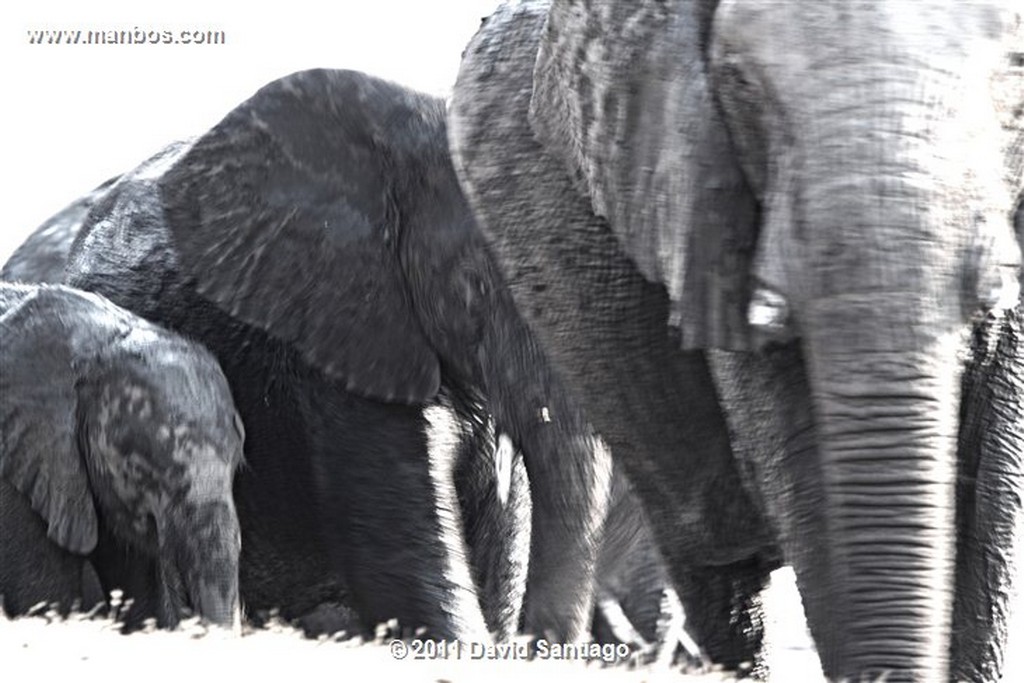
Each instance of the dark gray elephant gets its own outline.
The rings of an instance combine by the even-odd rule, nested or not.
[[[793,565],[825,673],[835,679],[889,672],[888,680],[991,680],[999,676],[1020,528],[1022,472],[1022,349],[1018,302],[1019,250],[1007,220],[1021,191],[1021,18],[996,3],[884,3],[798,2],[557,0],[505,4],[486,22],[466,50],[449,116],[456,168],[479,221],[499,253],[516,302],[631,480],[645,507],[685,608],[688,627],[712,659],[734,669],[758,658],[762,641],[759,591],[780,558]]]
[[[12,282],[45,283],[61,283],[64,278],[64,271],[71,248],[91,208],[97,201],[113,184],[118,178],[111,178],[72,203],[44,222],[13,253],[0,270],[0,280]]]
[[[488,629],[500,641],[516,635],[522,612],[528,574],[531,506],[528,478],[521,452],[515,451],[508,436],[495,434],[493,419],[477,410],[457,409],[448,396],[442,396],[425,411],[428,427],[428,450],[456,449],[454,478],[469,564]],[[664,664],[676,661],[676,649],[682,639],[684,651],[697,655],[698,649],[682,631],[685,618],[670,584],[639,503],[620,469],[614,468],[607,519],[596,561],[594,619],[590,629],[597,642],[626,644],[646,659]],[[46,221],[21,245],[1,272],[17,273],[23,280],[63,276],[67,258],[79,227],[99,193],[96,189]],[[309,635],[327,634],[359,627],[348,605],[330,601],[294,618],[297,624]],[[53,225],[68,226],[56,234]]]
[[[232,480],[242,458],[243,433],[226,381],[213,357],[201,347],[122,310],[101,297],[64,287],[0,283],[0,479],[3,495],[0,504],[0,592],[6,612],[19,615],[39,602],[57,602],[65,611],[76,600],[88,609],[115,588],[135,602],[127,616],[128,627],[154,616],[160,626],[174,627],[185,609],[216,625],[233,626],[239,624],[238,571],[240,532],[231,492]]]
[[[459,188],[448,153],[443,102],[355,72],[317,70],[295,74],[267,85],[193,143],[175,145],[120,179],[90,213],[68,263],[68,283],[101,293],[133,312],[205,343],[223,367],[246,428],[246,467],[236,479],[235,492],[243,538],[240,574],[242,599],[251,612],[279,607],[286,618],[300,617],[325,604],[352,606],[367,630],[393,617],[409,632],[420,627],[433,637],[481,641],[502,630],[485,623],[471,573],[453,472],[458,469],[459,444],[430,449],[431,423],[425,411],[449,402],[461,420],[482,423],[484,414],[522,451],[532,485],[532,527],[523,626],[529,632],[574,641],[588,630],[595,545],[606,507],[610,462],[517,312]]]

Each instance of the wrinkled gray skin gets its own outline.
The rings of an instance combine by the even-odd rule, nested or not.
[[[60,284],[64,278],[64,270],[72,246],[91,208],[118,178],[112,178],[78,199],[44,222],[14,252],[0,270],[0,280],[12,282],[43,283]]]
[[[8,613],[21,614],[38,602],[55,602],[65,610],[78,600],[87,609],[115,588],[134,601],[125,622],[131,628],[154,616],[160,626],[173,627],[186,610],[213,624],[236,627],[240,618],[238,587],[239,526],[231,493],[232,479],[242,457],[243,432],[226,382],[214,358],[202,348],[126,312],[101,297],[65,287],[0,283],[0,478],[3,484],[0,589]]]
[[[449,155],[443,102],[356,72],[313,69],[268,84],[195,141],[171,146],[119,180],[93,208],[69,258],[67,281],[205,344],[224,370],[246,429],[246,463],[234,488],[243,538],[240,577],[242,599],[252,612],[280,608],[287,618],[322,616],[321,605],[350,605],[366,630],[394,618],[405,633],[422,628],[427,637],[487,641],[493,628],[485,622],[470,571],[454,472],[459,467],[459,444],[436,429],[430,413],[449,402],[461,421],[489,414],[521,451],[532,483],[532,528],[522,629],[563,641],[584,638],[591,615],[595,544],[607,506],[610,460],[517,312],[458,185]]]
[[[712,659],[734,669],[761,656],[760,591],[780,557],[793,566],[824,671],[832,679],[889,673],[887,680],[995,680],[1000,674],[1020,536],[1022,473],[1022,339],[1018,289],[1020,253],[1008,219],[1021,197],[1021,38],[1019,16],[993,3],[692,2],[553,1],[504,4],[483,26],[466,50],[450,111],[450,138],[460,179],[506,270],[513,296],[629,476],[647,512],[687,614],[688,628]]]
[[[488,628],[500,641],[512,637],[518,632],[526,589],[531,517],[529,482],[521,452],[514,452],[508,437],[496,438],[493,420],[474,418],[471,411],[457,411],[450,400],[442,400],[428,410],[429,420],[447,440],[457,444],[454,475],[470,566]],[[592,634],[600,642],[627,643],[653,661],[672,663],[680,639],[688,640],[681,630],[685,620],[643,513],[620,468],[613,469],[611,497],[595,573],[596,589]],[[65,263],[55,257],[62,253],[66,259],[79,228],[61,230],[63,244],[55,235],[51,226],[84,219],[86,211],[75,210],[95,202],[96,190],[49,219],[17,250],[2,272],[17,272],[25,280],[38,281],[53,274],[63,275]],[[327,601],[293,619],[309,635],[359,631],[358,619],[347,604]],[[689,654],[697,655],[697,647],[688,642]]]

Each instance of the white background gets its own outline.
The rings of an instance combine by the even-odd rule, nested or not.
[[[184,0],[150,3],[107,0],[84,2],[36,0],[0,3],[0,70],[3,94],[0,115],[3,215],[0,225],[0,264],[39,223],[100,182],[133,167],[171,141],[204,131],[267,82],[297,70],[318,67],[359,69],[433,94],[446,95],[455,79],[462,49],[498,0],[336,0],[325,2],[302,0],[242,3]],[[34,29],[131,30],[137,27],[144,30],[223,29],[227,40],[225,45],[31,45],[27,33]]]
[[[175,0],[156,5],[116,0],[83,2],[35,0],[31,5],[11,1],[0,3],[0,70],[2,85],[0,164],[3,217],[0,226],[0,264],[39,223],[99,183],[138,164],[171,141],[203,132],[266,82],[297,70],[318,67],[359,69],[438,95],[447,94],[456,76],[461,50],[498,0],[338,0],[323,2],[284,0],[231,4],[206,0]],[[226,32],[225,45],[31,45],[27,32],[40,29],[135,30],[213,29]],[[781,647],[775,652],[777,680],[806,680],[815,663],[803,638],[803,623],[789,572],[779,575],[786,589],[771,592],[771,630]],[[1024,636],[1019,620],[1010,649],[1011,681],[1023,670],[1019,645]]]

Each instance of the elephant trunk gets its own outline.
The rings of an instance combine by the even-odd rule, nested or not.
[[[861,680],[865,676],[888,675],[885,680],[944,681],[948,679],[954,573],[956,447],[959,401],[958,336],[951,334],[906,351],[892,348],[855,348],[860,340],[852,333],[839,343],[831,335],[827,344],[810,340],[809,368],[824,493],[825,548],[831,572],[824,593],[809,598],[826,602],[841,621],[822,627],[834,633],[835,651],[822,654],[826,674],[833,679]],[[839,299],[828,304],[854,310],[858,304]]]
[[[171,524],[162,540],[162,566],[172,568],[169,572],[165,570],[164,585],[171,594],[178,594],[170,601],[180,607],[187,604],[195,615],[207,623],[234,629],[240,628],[239,576],[240,531],[233,505],[223,501],[210,501],[195,505],[184,505],[189,511],[182,517],[190,522],[186,526]]]

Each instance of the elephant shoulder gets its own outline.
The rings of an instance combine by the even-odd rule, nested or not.
[[[179,257],[170,240],[156,182],[167,169],[189,149],[191,141],[174,142],[119,178],[97,199],[85,218],[68,256],[64,282],[79,289],[96,292],[119,305],[149,317],[167,300],[182,296],[180,289],[186,284],[181,272]]]
[[[116,182],[117,178],[112,178],[76,200],[48,219],[34,231],[15,251],[0,271],[0,280],[41,283],[61,283],[64,278],[66,264],[73,244],[80,232],[90,210],[108,189]]]

